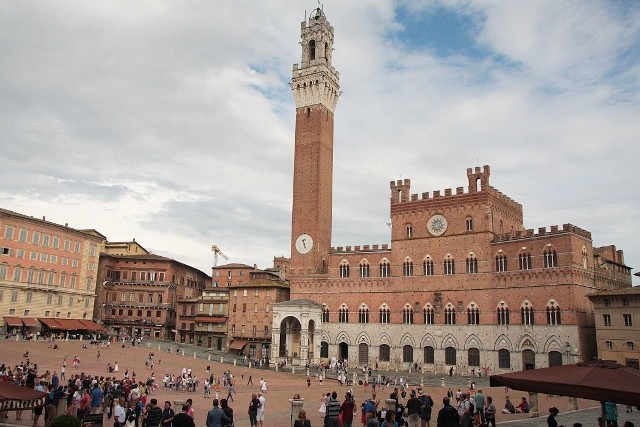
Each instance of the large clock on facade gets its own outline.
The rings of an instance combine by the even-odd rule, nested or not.
[[[297,251],[301,254],[306,254],[312,250],[313,246],[313,240],[310,235],[305,233],[300,235],[296,240],[295,245]]]
[[[434,214],[436,215],[431,216],[427,222],[427,227],[430,234],[434,236],[440,236],[445,233],[448,225],[448,221],[443,215],[439,214]]]

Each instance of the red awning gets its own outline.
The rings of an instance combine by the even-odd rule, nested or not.
[[[104,329],[105,328],[101,325],[95,322],[90,320],[80,319],[79,322],[84,326],[86,330],[91,331],[103,331]]]
[[[196,317],[195,316],[194,321],[204,323],[224,323],[226,322],[226,318],[222,317],[208,317],[204,316],[206,317]]]
[[[44,406],[46,402],[47,392],[40,392],[30,388],[19,386],[6,382],[0,382],[0,407],[4,410],[10,410],[8,411],[31,409]]]
[[[80,323],[77,319],[56,319],[57,322],[61,325],[61,329],[66,330],[80,330],[85,329],[85,326]]]
[[[38,318],[41,322],[51,329],[59,330],[63,330],[64,329],[60,323],[58,323],[57,319],[51,318]]]
[[[40,325],[36,318],[24,317],[20,319],[24,325],[24,326],[29,327],[39,327]]]
[[[20,318],[16,317],[13,317],[5,316],[4,319],[6,323],[7,326],[16,327],[21,327],[23,326],[21,321]]]
[[[247,342],[246,340],[235,340],[229,345],[230,349],[239,350],[243,349],[246,346]]]

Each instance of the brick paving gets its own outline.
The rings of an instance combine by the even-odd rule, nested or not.
[[[233,365],[234,355],[211,352],[202,349],[195,349],[197,358],[193,357],[194,348],[174,343],[151,343],[123,348],[113,343],[109,349],[90,347],[84,350],[80,341],[57,342],[60,348],[56,350],[48,349],[49,342],[0,341],[0,363],[15,365],[24,360],[22,356],[27,349],[30,353],[30,360],[40,365],[40,372],[47,370],[59,372],[63,358],[67,356],[67,377],[84,372],[93,375],[108,376],[106,364],[118,362],[120,377],[128,367],[130,374],[135,371],[138,380],[145,380],[152,372],[143,362],[150,351],[154,351],[156,361],[155,372],[156,380],[160,382],[164,373],[179,374],[183,367],[191,368],[197,376],[204,379],[207,364],[216,376],[229,369],[236,378],[236,395],[230,405],[234,410],[236,427],[249,426],[247,408],[251,393],[257,392],[259,379],[263,378],[267,381],[265,426],[285,427],[290,425],[291,406],[289,400],[297,392],[304,400],[304,408],[314,427],[322,426],[322,418],[318,411],[322,394],[336,390],[341,400],[348,388],[339,386],[335,380],[327,377],[321,385],[312,373],[312,388],[307,390],[305,369],[297,367],[294,375],[289,367],[278,372],[272,369],[258,369],[239,365],[244,361],[241,357],[235,356],[237,367]],[[538,395],[541,417],[530,419],[529,414],[497,415],[497,423],[502,425],[531,426],[545,426],[548,407],[555,406],[561,410],[557,420],[566,426],[572,426],[574,422],[582,422],[584,426],[596,426],[598,407],[596,402],[578,399],[579,410],[570,412],[568,397]],[[424,384],[423,388],[434,400],[434,422],[448,388],[466,390],[469,379],[465,377],[411,374],[404,372],[413,384]],[[170,401],[183,401],[191,396],[194,402],[196,427],[204,426],[207,412],[211,407],[212,398],[204,398],[200,389],[197,393],[184,393],[167,390],[161,387],[154,393],[159,402]],[[528,393],[489,387],[487,378],[475,378],[477,388],[482,388],[485,396],[492,396],[499,411],[502,407],[508,394],[515,403]],[[620,420],[633,420],[640,427],[640,410],[627,415],[624,406],[619,405]],[[358,404],[362,402],[363,397],[371,393],[371,388],[366,392],[362,385],[354,385],[353,390]],[[383,402],[392,390],[379,388],[378,397]],[[75,355],[80,357],[80,366],[74,370],[71,361]],[[17,425],[31,425],[30,416],[23,416],[23,421]],[[380,371],[381,375],[392,377],[403,373]],[[105,418],[105,427],[112,427],[112,421]],[[253,385],[247,385],[248,377],[252,375]],[[101,353],[100,361],[96,358],[98,349]],[[224,357],[226,363],[220,363],[220,357]],[[16,423],[11,415],[8,422]],[[221,392],[221,397],[226,397],[226,393]],[[440,386],[444,378],[445,387]],[[44,426],[41,419],[39,425]]]

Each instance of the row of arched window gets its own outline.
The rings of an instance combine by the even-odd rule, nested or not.
[[[544,250],[542,257],[543,263],[543,268],[555,268],[559,266],[558,259],[558,255],[555,249],[549,247]],[[523,251],[517,256],[517,266],[518,270],[529,270],[534,268],[531,253]],[[475,254],[469,253],[464,262],[464,271],[468,274],[474,274],[479,272],[479,262]],[[495,260],[495,272],[501,272],[509,271],[510,261],[501,249],[497,254]],[[451,275],[456,274],[456,260],[448,253],[442,262],[442,274],[447,275]],[[433,259],[428,255],[422,260],[422,270],[420,274],[426,276],[431,276],[437,274]],[[379,277],[390,277],[392,272],[392,267],[388,259],[384,258],[378,263],[378,273]],[[365,278],[371,277],[371,267],[369,262],[365,258],[358,264],[358,277]],[[402,264],[402,276],[415,276],[414,263],[410,257],[406,257]],[[338,269],[340,278],[349,278],[351,274],[350,267],[350,263],[346,260],[342,260],[339,265]]]
[[[474,325],[480,325],[480,311],[478,306],[472,302],[467,306],[466,310],[458,311],[452,303],[447,303],[443,310],[443,323],[447,325],[463,324]],[[435,309],[431,304],[427,304],[421,309],[412,307],[408,302],[398,314],[402,318],[401,323],[406,324],[420,323],[430,325],[435,323]],[[373,323],[388,324],[392,323],[392,313],[388,305],[384,303],[377,309],[377,315],[364,303],[357,309],[357,322],[362,324]],[[562,325],[561,316],[562,312],[556,301],[550,300],[545,309],[547,325]],[[529,301],[524,301],[520,308],[520,325],[535,325],[535,310]],[[502,301],[495,311],[495,323],[499,325],[510,325],[512,320],[510,308]],[[337,310],[337,323],[350,323],[349,317],[350,311],[347,305],[343,303]],[[331,313],[328,307],[324,304],[322,314],[322,321],[328,323],[332,321]]]
[[[467,365],[471,367],[481,368],[480,349],[471,347],[467,351]],[[501,369],[511,369],[511,352],[506,349],[498,349],[498,367]],[[458,350],[454,347],[444,347],[445,364],[454,366],[458,364]],[[435,364],[435,348],[432,346],[426,346],[422,348],[422,363],[427,364]],[[391,361],[391,347],[387,344],[381,344],[378,348],[378,360],[381,362],[387,362]],[[562,354],[558,351],[550,351],[548,354],[548,366],[559,366],[563,364],[563,359]],[[403,363],[414,363],[414,348],[410,345],[404,345],[402,348],[402,359]],[[523,359],[535,360],[535,356],[532,350],[525,349],[522,353]],[[359,344],[365,348],[360,349],[359,354],[366,356],[362,362],[367,364],[368,358],[368,344]],[[321,357],[328,357],[328,342],[321,342]]]

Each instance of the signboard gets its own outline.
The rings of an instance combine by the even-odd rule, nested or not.
[[[95,414],[84,414],[83,417],[82,423],[83,427],[102,427],[103,425],[103,421],[104,415],[101,411],[101,413]]]

